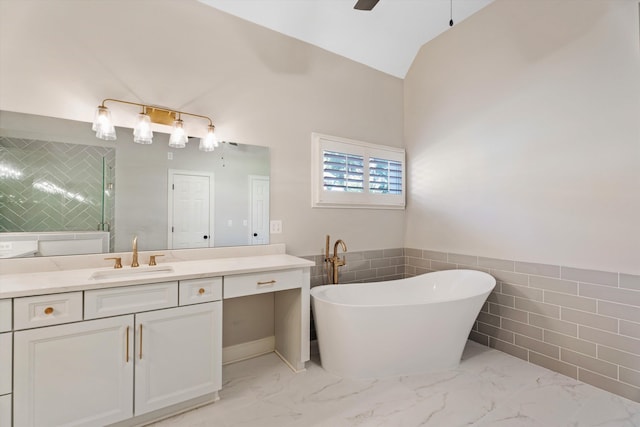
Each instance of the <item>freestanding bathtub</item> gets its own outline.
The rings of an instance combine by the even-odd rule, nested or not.
[[[312,305],[318,340],[322,367],[330,373],[347,378],[361,379],[405,375],[450,369],[458,365],[471,328],[485,300],[496,284],[495,279],[487,273],[471,270],[449,270],[425,274],[400,280],[359,284],[317,286],[311,289]]]

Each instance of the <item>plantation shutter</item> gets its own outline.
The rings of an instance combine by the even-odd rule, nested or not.
[[[373,193],[388,194],[402,194],[402,166],[401,162],[373,157],[369,159],[369,191]]]
[[[364,157],[357,155],[324,150],[323,153],[323,187],[325,191],[360,192],[364,192]]]

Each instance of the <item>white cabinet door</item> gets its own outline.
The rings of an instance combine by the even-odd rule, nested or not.
[[[136,315],[135,390],[135,414],[139,415],[212,392],[218,391],[221,387],[221,341],[222,303],[219,301],[156,311]]]
[[[133,361],[134,315],[123,316],[15,332],[14,337],[14,427],[33,426],[98,426],[116,422],[133,416]]]
[[[9,394],[12,390],[12,333],[0,333],[0,395]]]
[[[0,332],[6,332],[12,330],[12,299],[2,299],[0,302]]]
[[[11,394],[8,394],[0,396],[0,426],[11,426],[12,411],[11,400]]]

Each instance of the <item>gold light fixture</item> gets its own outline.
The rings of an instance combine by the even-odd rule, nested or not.
[[[184,124],[180,117],[174,121],[173,125],[173,129],[169,141],[169,146],[173,148],[184,148],[188,142],[188,138]]]
[[[152,144],[153,133],[151,129],[151,120],[149,115],[145,112],[143,107],[143,110],[138,116],[137,122],[134,128],[133,134],[134,136],[134,142],[142,144]]]
[[[139,114],[133,131],[134,142],[142,144],[151,144],[153,136],[151,123],[173,126],[168,145],[173,148],[184,148],[189,138],[182,117],[184,115],[204,119],[209,121],[205,137],[200,139],[199,150],[207,152],[213,151],[219,145],[215,135],[215,127],[211,119],[206,116],[138,103],[113,99],[104,99],[97,109],[92,128],[96,133],[96,137],[106,140],[116,140],[116,134],[110,111],[105,104],[111,102],[138,106],[143,109]]]
[[[215,126],[210,125],[207,132],[206,136],[200,140],[199,149],[206,152],[215,151],[213,150],[220,145],[215,134]]]

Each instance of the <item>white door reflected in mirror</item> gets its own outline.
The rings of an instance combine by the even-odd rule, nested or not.
[[[213,223],[214,201],[214,174],[206,172],[182,171],[169,169],[169,198],[168,196],[169,206],[168,216],[169,220],[168,239],[168,245],[170,249],[189,248],[205,248],[214,246],[211,228]]]
[[[250,220],[251,228],[249,231],[249,244],[269,244],[269,177],[265,176],[249,175],[250,184],[249,186],[250,196]]]

